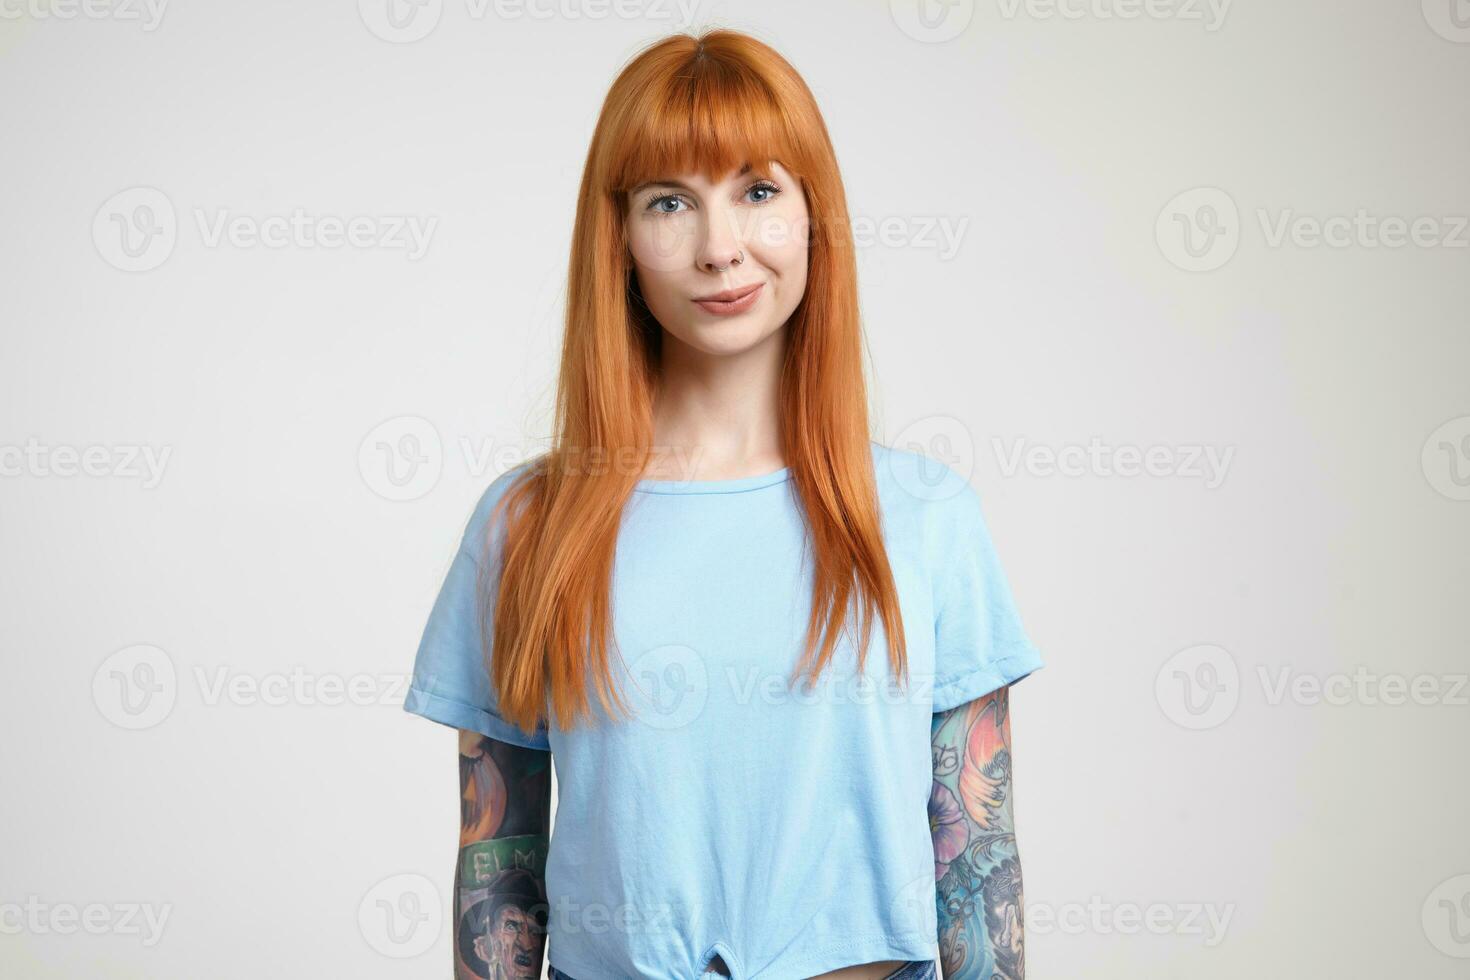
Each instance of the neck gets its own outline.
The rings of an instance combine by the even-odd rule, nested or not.
[[[780,416],[780,385],[785,336],[784,328],[748,350],[728,355],[713,355],[673,341],[666,334],[660,368],[660,379],[654,407],[653,438],[657,469],[662,473],[675,470],[674,479],[725,479],[770,472],[786,465],[781,443]]]

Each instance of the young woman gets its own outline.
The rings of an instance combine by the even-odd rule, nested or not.
[[[937,955],[947,977],[1022,977],[1021,880],[1011,816],[1007,686],[1042,666],[1018,619],[972,488],[950,468],[870,440],[852,236],[834,153],[813,96],[789,63],[750,36],[722,30],[661,40],[632,60],[612,85],[591,142],[577,205],[553,447],[493,481],[472,514],[420,644],[407,709],[460,730],[463,819],[455,888],[456,974],[462,977],[539,977],[547,933],[552,980],[932,978]],[[551,765],[560,789],[554,831],[549,826]]]

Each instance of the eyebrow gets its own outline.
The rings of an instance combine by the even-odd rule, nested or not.
[[[666,186],[688,191],[693,191],[690,187],[677,180],[671,179],[657,179],[641,183],[630,190],[629,195],[636,196],[647,188],[658,186]],[[746,163],[736,174],[737,177],[742,176],[751,171],[752,167],[750,163]]]

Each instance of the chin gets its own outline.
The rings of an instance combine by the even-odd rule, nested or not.
[[[718,319],[711,322],[705,322],[687,327],[674,335],[684,344],[705,354],[723,356],[739,354],[759,346],[778,330],[765,323],[740,323]]]
[[[749,338],[703,338],[698,342],[691,345],[696,349],[708,355],[715,356],[732,356],[744,353],[758,346],[763,337],[754,335]]]

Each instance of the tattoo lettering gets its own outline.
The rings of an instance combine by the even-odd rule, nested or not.
[[[502,742],[474,732],[460,732],[461,817],[460,852],[454,884],[455,974],[457,980],[534,980],[541,976],[548,905],[544,885],[545,862],[549,843],[550,753]]]

